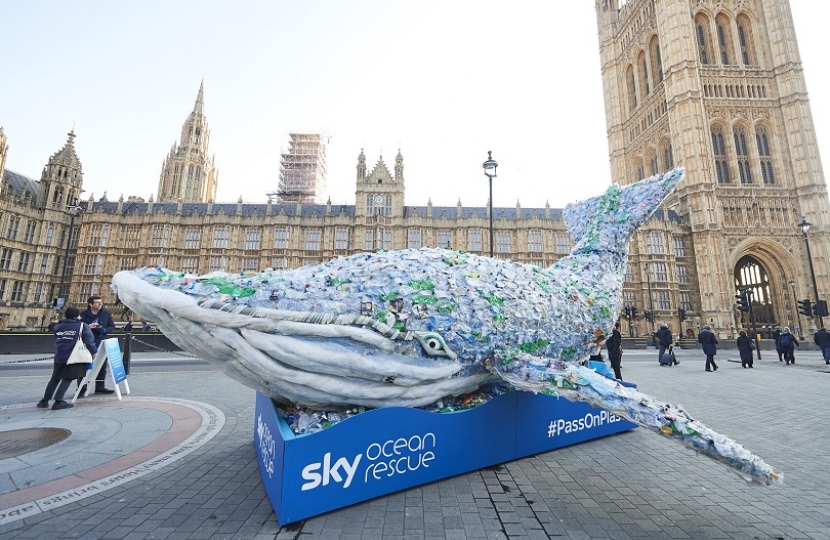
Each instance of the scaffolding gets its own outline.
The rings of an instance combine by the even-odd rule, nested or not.
[[[310,134],[290,133],[289,152],[281,154],[281,165],[279,183],[277,193],[277,202],[284,203],[324,203],[322,199],[326,190],[326,147],[329,137],[319,134]]]

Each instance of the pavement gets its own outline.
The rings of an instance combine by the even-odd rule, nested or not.
[[[830,441],[827,410],[830,405],[830,369],[815,350],[798,353],[796,365],[786,366],[765,350],[753,369],[742,369],[735,351],[721,351],[718,372],[706,373],[701,351],[677,350],[680,366],[659,367],[655,349],[624,351],[622,376],[637,383],[641,391],[682,406],[707,425],[737,440],[785,473],[785,485],[768,487],[747,484],[730,470],[677,444],[641,429],[514,461],[368,501],[280,528],[261,483],[253,439],[254,391],[235,382],[204,361],[163,352],[134,354],[129,393],[120,401],[111,396],[80,399],[73,409],[54,411],[35,408],[51,372],[51,360],[25,362],[40,355],[0,355],[0,432],[48,427],[66,430],[68,437],[54,445],[0,460],[0,539],[326,539],[605,539],[830,539],[830,469],[826,455]]]

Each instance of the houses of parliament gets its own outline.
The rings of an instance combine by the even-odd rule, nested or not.
[[[829,293],[830,207],[788,0],[595,0],[611,177],[622,185],[677,166],[685,166],[688,176],[659,212],[640,229],[632,242],[623,300],[635,313],[621,324],[624,334],[643,335],[665,321],[675,334],[695,335],[704,323],[726,338],[749,326],[747,314],[738,310],[734,298],[739,288],[752,291],[752,303],[759,330],[778,324],[812,334],[817,322],[798,314],[796,299],[826,299]],[[254,271],[266,268],[292,268],[359,252],[430,246],[489,254],[488,207],[406,205],[404,158],[400,150],[392,162],[368,160],[362,149],[355,149],[355,205],[334,205],[320,199],[320,188],[308,197],[269,198],[258,204],[214,201],[220,177],[209,151],[209,133],[202,86],[177,142],[165,158],[155,199],[81,200],[83,173],[71,131],[64,146],[46,160],[40,179],[32,179],[5,168],[15,134],[0,132],[0,329],[39,329],[55,318],[56,298],[81,306],[91,294],[100,294],[117,318],[120,307],[109,285],[113,273],[147,264],[196,273]],[[571,241],[559,209],[517,207],[493,208],[495,257],[546,267],[570,251]],[[798,226],[804,219],[812,225],[806,233]]]

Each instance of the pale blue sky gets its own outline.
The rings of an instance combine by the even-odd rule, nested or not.
[[[356,157],[363,147],[371,168],[381,155],[391,168],[399,146],[405,159],[406,204],[424,205],[430,197],[434,204],[480,206],[487,204],[487,181],[480,167],[490,149],[500,164],[494,187],[494,205],[540,207],[547,201],[554,207],[601,192],[610,180],[594,6],[592,1],[353,0],[165,1],[118,2],[91,0],[41,2],[0,0],[2,67],[0,71],[0,120],[11,145],[6,167],[35,178],[75,124],[77,152],[84,165],[85,196],[151,195],[156,192],[161,166],[194,103],[201,78],[205,78],[205,110],[211,130],[210,147],[219,170],[219,201],[265,202],[265,193],[277,189],[280,155],[291,131],[322,131],[329,134],[328,191],[333,203],[353,204]],[[815,0],[791,0],[820,146],[826,160],[830,154],[830,86],[823,61],[830,4]]]

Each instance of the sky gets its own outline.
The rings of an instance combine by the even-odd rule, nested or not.
[[[218,202],[265,202],[267,192],[277,191],[281,153],[287,150],[290,132],[321,132],[329,135],[327,192],[333,204],[354,204],[357,155],[364,149],[370,171],[381,157],[391,170],[399,148],[404,158],[407,204],[485,206],[489,195],[482,164],[490,150],[499,164],[493,197],[494,206],[556,207],[600,193],[611,182],[595,13],[592,1],[488,0],[241,0],[179,0],[32,2],[0,0],[3,61],[0,67],[0,120],[10,147],[6,167],[37,180],[49,157],[63,147],[74,125],[77,153],[83,165],[85,197],[155,196],[163,162],[193,106],[202,78],[205,85],[205,111],[210,129],[210,149],[219,171]],[[822,156],[830,157],[830,77],[820,75],[830,3],[816,0],[790,0]]]

